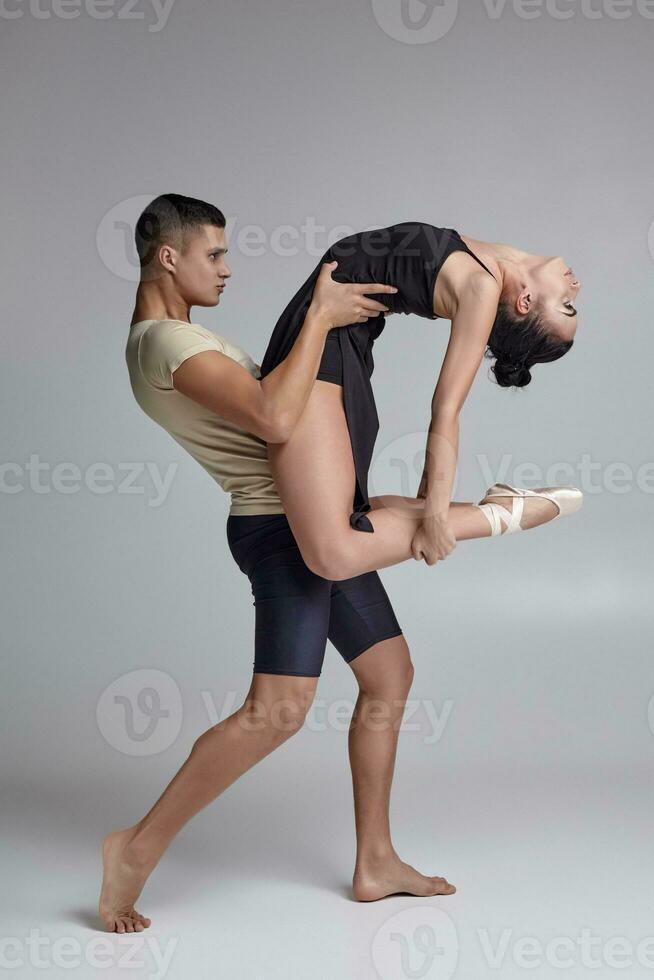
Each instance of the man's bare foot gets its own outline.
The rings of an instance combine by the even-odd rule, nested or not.
[[[134,902],[138,899],[149,873],[128,857],[127,846],[132,836],[133,828],[109,833],[103,841],[103,879],[99,904],[99,915],[109,932],[127,933],[138,932],[150,926],[151,920],[143,916],[134,909]]]
[[[410,865],[401,861],[398,855],[394,854],[388,857],[374,861],[369,861],[356,867],[353,880],[354,897],[359,901],[374,901],[393,894],[406,893],[422,897],[453,894],[457,889],[443,877],[423,875]]]

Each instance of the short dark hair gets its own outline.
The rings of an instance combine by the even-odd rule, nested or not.
[[[503,387],[523,387],[529,384],[532,378],[530,369],[534,364],[553,361],[563,356],[573,346],[573,341],[561,341],[552,335],[542,315],[537,310],[518,319],[511,307],[504,303],[500,302],[493,327],[488,340],[485,356],[497,358],[491,369],[498,384]]]
[[[227,224],[223,213],[215,206],[201,200],[178,194],[162,194],[149,203],[139,217],[135,229],[135,242],[141,265],[142,271],[150,269],[159,248],[162,244],[168,243],[182,252],[186,249],[189,233],[197,232],[202,225],[211,225],[222,229]]]

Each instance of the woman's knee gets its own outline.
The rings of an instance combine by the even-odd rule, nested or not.
[[[350,539],[351,532],[337,533],[329,536],[325,535],[307,543],[301,550],[304,561],[313,573],[330,581],[340,581],[353,577],[356,573],[357,563],[357,553],[353,543]]]

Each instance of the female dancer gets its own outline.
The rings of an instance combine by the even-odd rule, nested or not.
[[[527,491],[496,483],[476,508],[450,502],[458,454],[459,414],[484,355],[496,358],[493,370],[498,385],[523,387],[530,382],[532,365],[557,359],[571,349],[578,322],[574,303],[580,284],[563,259],[537,256],[507,245],[486,243],[464,236],[452,229],[411,222],[349,236],[332,246],[286,308],[275,327],[261,367],[262,379],[286,357],[302,324],[322,262],[339,261],[333,277],[342,282],[392,282],[400,290],[384,300],[392,313],[413,313],[431,319],[446,318],[451,321],[450,339],[433,398],[424,472],[417,498],[383,496],[367,499],[367,476],[379,423],[370,381],[374,366],[371,348],[385,326],[385,316],[329,333],[316,382],[301,418],[287,442],[269,446],[269,462],[292,530],[305,562],[315,574],[338,581],[414,557],[431,565],[449,555],[459,539],[515,532],[580,508],[583,494],[574,486]]]

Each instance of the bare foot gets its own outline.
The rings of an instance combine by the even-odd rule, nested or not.
[[[520,525],[523,530],[530,529],[552,520],[559,513],[559,509],[553,501],[540,497],[523,497],[523,511],[520,521]],[[480,504],[489,503],[497,503],[512,514],[516,498],[510,497],[488,496],[479,501]],[[501,525],[501,534],[506,532],[506,524],[502,520]]]
[[[357,866],[354,873],[353,884],[354,897],[359,901],[374,901],[393,894],[406,893],[422,897],[453,894],[457,889],[443,877],[423,875],[410,865],[401,861],[398,855],[394,854],[389,857]]]
[[[103,879],[99,905],[99,915],[109,932],[127,933],[138,932],[150,926],[151,920],[143,916],[134,909],[134,903],[139,897],[148,875],[144,869],[128,859],[127,846],[132,835],[132,828],[107,834],[103,842]]]

